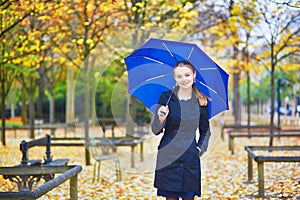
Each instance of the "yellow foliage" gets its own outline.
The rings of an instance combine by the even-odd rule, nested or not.
[[[91,39],[87,39],[86,43],[89,44],[93,43],[93,40]]]
[[[241,15],[241,11],[242,13],[241,9],[242,7],[237,3],[235,4],[233,4],[231,12],[232,15],[236,15],[237,16]]]
[[[188,7],[192,7],[194,5],[190,2],[186,2],[186,6]]]
[[[179,25],[182,29],[183,28],[188,24],[188,22],[184,17],[183,19],[179,21]]]
[[[77,44],[82,45],[84,41],[84,39],[78,39],[77,42]]]
[[[136,8],[135,6],[130,9],[134,12],[137,10],[137,6]]]
[[[134,5],[137,7],[143,8],[145,6],[145,2],[138,2]]]
[[[90,3],[88,3],[86,7],[87,11],[88,12],[92,12],[94,8],[94,5]]]
[[[293,71],[294,70],[295,71],[300,69],[300,64],[296,63],[286,63],[281,67],[283,70],[284,71]]]

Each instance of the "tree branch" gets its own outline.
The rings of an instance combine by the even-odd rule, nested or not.
[[[300,9],[300,6],[294,5],[293,5],[289,2],[278,2],[273,0],[269,0],[270,2],[280,5],[286,5],[293,8],[297,8]]]

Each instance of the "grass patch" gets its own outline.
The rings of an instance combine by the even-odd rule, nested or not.
[[[6,127],[17,126],[22,126],[22,122],[16,121],[6,121],[5,123]],[[2,121],[0,121],[0,126],[2,126]]]

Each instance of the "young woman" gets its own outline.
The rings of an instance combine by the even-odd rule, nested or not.
[[[168,200],[175,200],[181,198],[185,200],[189,200],[201,195],[201,181],[200,156],[207,150],[210,133],[207,103],[209,99],[195,87],[194,82],[196,75],[195,68],[187,61],[177,62],[177,64],[174,69],[174,78],[177,84],[175,88],[162,94],[159,100],[157,110],[152,123],[152,132],[157,135],[163,132],[162,138],[158,147],[158,152],[156,165],[154,185],[157,189],[157,195],[165,197]],[[196,139],[196,130],[199,129],[200,137]]]

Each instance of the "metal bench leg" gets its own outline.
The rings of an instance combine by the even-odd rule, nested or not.
[[[131,167],[134,168],[135,167],[134,154],[134,146],[131,146]]]
[[[222,127],[221,134],[221,138],[223,142],[224,140],[224,129]]]
[[[229,149],[231,152],[231,154],[234,154],[234,137],[230,136],[229,137]]]
[[[230,142],[231,138],[232,137],[228,136],[228,148],[230,152],[231,150],[231,140]]]
[[[97,182],[99,180],[100,174],[100,169],[101,161],[97,161],[96,159],[94,166],[93,179],[93,181],[94,183],[97,175]],[[97,166],[98,164],[98,168]]]
[[[250,183],[253,179],[253,161],[251,156],[248,151],[248,182]]]
[[[264,195],[264,167],[263,162],[258,162],[258,193],[259,197],[263,197]]]
[[[93,182],[95,182],[96,173],[97,163],[99,162],[95,161],[94,166],[93,178]]]
[[[101,161],[98,161],[98,168],[97,181],[99,180],[100,176],[101,165]]]
[[[143,143],[143,141],[140,145],[140,160],[143,161],[144,160],[143,153],[143,145],[144,147]]]
[[[121,181],[121,172],[119,160],[117,160],[115,161],[116,165],[116,170],[115,168],[116,172],[117,181]]]
[[[70,178],[70,199],[73,200],[77,200],[78,198],[78,175],[76,175]]]

